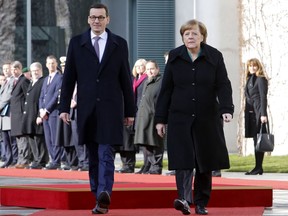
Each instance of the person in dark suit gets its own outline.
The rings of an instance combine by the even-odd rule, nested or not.
[[[16,138],[11,136],[11,120],[10,115],[11,117],[10,106],[11,93],[13,89],[13,87],[14,79],[11,72],[11,63],[9,62],[3,64],[2,68],[3,70],[3,74],[5,75],[6,79],[5,84],[1,85],[0,92],[0,109],[1,113],[0,118],[0,125],[2,136],[5,154],[5,158],[4,163],[1,167],[2,168],[6,168],[10,166],[15,166],[17,162],[18,156],[18,150],[16,140]]]
[[[255,162],[255,166],[252,170],[245,173],[245,175],[263,175],[263,169],[262,165],[264,157],[264,152],[260,152],[256,151],[257,138],[257,134],[260,130],[261,123],[267,123],[268,125],[267,105],[268,81],[264,72],[263,67],[259,60],[256,58],[252,58],[247,61],[245,75],[246,75],[245,98],[246,103],[245,104],[245,138],[253,138],[254,144]],[[264,127],[264,134],[266,131],[266,127]]]
[[[41,93],[39,99],[39,110],[40,116],[43,121],[45,140],[50,158],[50,163],[44,168],[50,170],[61,169],[61,157],[63,153],[63,147],[56,145],[56,128],[58,116],[59,115],[58,108],[58,100],[60,92],[62,81],[62,74],[56,70],[58,65],[56,57],[50,54],[46,59],[46,66],[49,71],[49,76],[46,77],[42,86]]]
[[[168,164],[170,170],[176,170],[176,183],[178,194],[178,198],[174,200],[174,208],[180,211],[184,214],[190,214],[190,205],[194,203],[196,214],[205,215],[209,213],[206,207],[209,201],[212,187],[212,170],[226,169],[230,168],[228,151],[226,146],[222,122],[230,122],[234,111],[231,83],[228,77],[222,53],[216,49],[206,44],[207,30],[204,24],[196,20],[190,20],[182,25],[180,29],[182,40],[184,44],[170,51],[164,74],[161,88],[156,107],[155,120],[157,132],[160,136],[164,137],[166,132],[166,125],[168,122],[167,141]],[[192,194],[193,170],[196,169],[195,175],[193,199]]]
[[[15,61],[11,63],[11,71],[14,78],[13,84],[13,88],[11,94],[10,104],[11,116],[11,136],[16,137],[17,146],[18,150],[18,158],[17,163],[14,167],[21,169],[29,167],[31,160],[31,150],[28,141],[27,137],[23,133],[23,117],[24,113],[23,112],[26,95],[27,91],[30,81],[26,78],[22,72],[22,65],[20,61]]]
[[[39,99],[42,87],[44,80],[42,66],[40,62],[35,62],[30,65],[31,77],[31,81],[28,87],[26,95],[26,99],[24,104],[23,117],[23,132],[27,137],[31,150],[33,157],[32,164],[28,167],[31,169],[41,169],[45,167],[49,160],[48,150],[47,149],[44,136],[43,121],[39,116]]]
[[[82,34],[72,38],[69,44],[60,100],[60,117],[66,124],[70,124],[70,117],[69,113],[71,100],[75,85],[77,81],[77,106],[79,141],[80,144],[86,144],[89,155],[89,175],[91,191],[95,196],[97,201],[95,208],[91,210],[93,214],[104,214],[108,213],[114,180],[114,161],[115,155],[113,145],[123,145],[123,129],[124,125],[132,125],[134,120],[135,113],[135,109],[129,63],[128,60],[128,49],[127,42],[119,36],[114,34],[105,27],[110,23],[110,19],[107,6],[102,4],[96,4],[91,6],[89,11],[88,22],[90,29]]]

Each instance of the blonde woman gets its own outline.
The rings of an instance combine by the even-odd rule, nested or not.
[[[133,142],[134,138],[134,126],[124,127],[124,137],[123,146],[119,147],[115,147],[115,152],[121,153],[120,154],[122,164],[122,168],[118,170],[116,170],[116,172],[121,173],[134,173],[136,160],[136,155],[137,149]],[[133,89],[136,106],[136,111],[139,104],[140,103],[140,99],[142,95],[144,81],[147,79],[145,64],[146,66],[146,60],[144,59],[138,59],[135,63],[132,70],[132,74],[134,78],[133,81]],[[143,150],[144,156],[145,154],[145,150]],[[140,173],[142,173],[141,171],[140,169]]]
[[[260,130],[261,123],[268,123],[267,110],[267,102],[268,82],[263,70],[263,66],[257,58],[252,58],[247,61],[245,74],[246,74],[245,99],[246,99],[245,110],[245,138],[253,138],[254,142],[255,162],[255,166],[252,170],[245,173],[245,175],[263,175],[263,169],[262,165],[264,157],[264,152],[257,152],[255,148],[257,143],[257,134]]]

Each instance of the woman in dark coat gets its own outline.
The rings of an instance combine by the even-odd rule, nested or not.
[[[130,125],[132,126],[128,126],[124,127],[124,132],[123,134],[124,138],[123,142],[123,146],[115,146],[115,152],[119,152],[120,154],[122,164],[122,168],[116,171],[116,172],[121,173],[134,173],[135,166],[136,162],[136,154],[138,150],[134,144],[134,125]],[[138,59],[135,63],[132,70],[133,80],[133,90],[136,107],[136,111],[137,113],[137,108],[139,104],[143,89],[144,82],[147,78],[145,71],[146,60],[144,59]],[[144,156],[144,165],[145,163],[145,154]],[[139,172],[141,173],[143,169],[142,168]]]
[[[148,79],[144,83],[142,95],[138,109],[135,121],[135,135],[134,144],[145,147],[147,155],[147,160],[149,164],[149,168],[146,174],[162,174],[163,160],[164,143],[163,138],[158,135],[155,126],[154,120],[155,108],[157,100],[160,90],[162,78],[159,72],[159,68],[157,62],[153,61],[148,61],[146,64],[146,72]]]
[[[190,214],[190,205],[194,202],[196,214],[208,214],[206,207],[210,198],[212,183],[212,170],[229,169],[229,158],[225,140],[222,122],[230,122],[234,111],[231,83],[228,77],[222,54],[216,49],[206,44],[207,31],[204,24],[196,20],[190,20],[181,27],[180,32],[184,45],[170,51],[168,61],[166,65],[161,89],[156,108],[155,121],[158,134],[164,137],[165,131],[165,124],[168,123],[167,140],[167,145],[169,169],[176,170],[176,183],[179,198],[174,200],[174,206],[176,210],[180,210],[184,214]],[[196,168],[194,186],[194,196],[192,200],[192,190],[193,170]]]
[[[268,82],[264,74],[262,65],[258,59],[252,58],[247,61],[246,68],[246,81],[247,79],[245,90],[245,96],[246,100],[245,107],[245,138],[253,138],[254,142],[255,162],[255,166],[252,170],[245,173],[245,175],[263,175],[263,169],[262,165],[264,157],[264,152],[257,152],[255,147],[257,143],[257,134],[260,130],[261,123],[268,123],[267,110],[267,102]]]

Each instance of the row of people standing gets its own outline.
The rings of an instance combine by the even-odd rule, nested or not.
[[[135,156],[138,151],[141,150],[143,154],[143,165],[137,173],[138,174],[161,174],[163,165],[164,139],[159,136],[158,135],[155,129],[154,118],[155,108],[161,86],[162,78],[160,73],[160,69],[156,61],[152,60],[147,61],[144,59],[137,59],[132,70],[133,80],[133,89],[136,106],[136,118],[133,127],[126,128],[124,132],[124,146],[121,150],[116,149],[116,152],[120,153],[122,164],[122,168],[116,171],[119,173],[134,173],[136,160],[135,161]]]
[[[30,65],[31,80],[27,79],[22,73],[22,64],[18,61],[11,63],[5,63],[2,68],[6,80],[1,86],[0,93],[1,129],[3,141],[2,155],[5,159],[2,168],[11,167],[20,168],[43,169],[61,169],[61,162],[67,163],[64,169],[71,168],[69,157],[69,151],[63,146],[64,144],[60,138],[56,125],[60,125],[60,121],[58,115],[59,95],[62,82],[62,75],[58,68],[57,60],[55,56],[51,55],[46,58],[46,66],[50,74],[45,79],[43,76],[43,69],[41,63],[35,62]],[[82,170],[88,170],[88,153],[82,150],[83,159],[79,161],[76,154],[73,165]],[[75,148],[78,146],[77,140],[74,140]]]

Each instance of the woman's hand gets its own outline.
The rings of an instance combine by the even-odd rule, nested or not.
[[[224,122],[228,123],[229,122],[232,120],[232,115],[229,113],[226,113],[222,114],[222,115]]]
[[[267,116],[261,116],[260,119],[261,123],[267,123]]]

